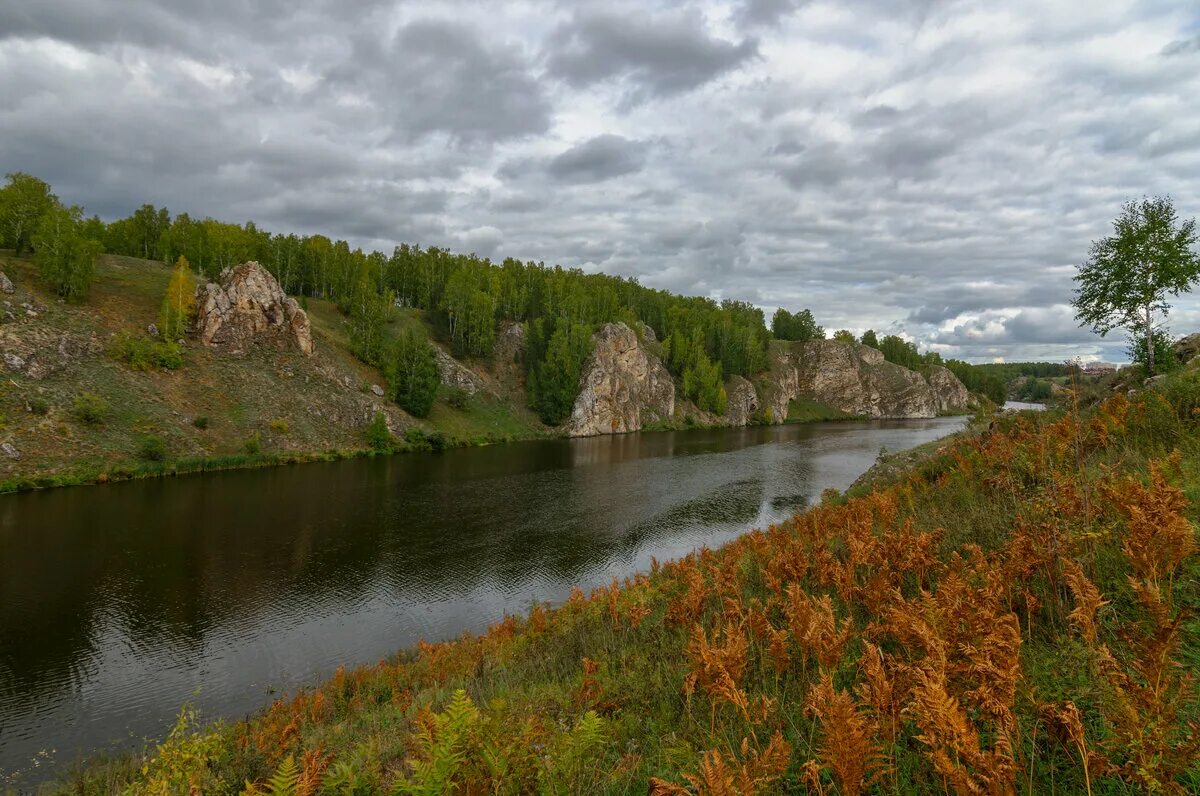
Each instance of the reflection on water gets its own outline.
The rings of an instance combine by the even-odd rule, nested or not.
[[[43,749],[57,762],[162,734],[182,703],[191,699],[209,716],[237,717],[265,705],[272,693],[317,681],[342,664],[373,662],[421,638],[439,639],[482,628],[537,601],[563,601],[575,583],[587,589],[705,545],[717,546],[749,528],[775,522],[797,511],[829,487],[846,488],[873,460],[881,447],[896,451],[956,431],[961,418],[645,434],[537,442],[418,455],[182,477],[0,497],[0,772],[21,770]]]

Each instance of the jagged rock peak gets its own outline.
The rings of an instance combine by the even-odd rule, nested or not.
[[[580,391],[565,427],[571,437],[637,431],[649,422],[668,419],[674,414],[675,388],[670,375],[659,359],[642,346],[636,333],[626,323],[608,323],[592,336],[593,350],[584,364],[580,382]]]
[[[222,271],[219,283],[209,282],[197,288],[196,299],[197,313],[193,328],[194,333],[204,345],[240,349],[255,341],[281,349],[296,349],[310,356],[315,349],[308,316],[295,300],[285,294],[273,275],[258,263],[250,261]]]

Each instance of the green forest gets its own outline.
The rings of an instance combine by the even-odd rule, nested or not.
[[[402,243],[390,253],[366,251],[322,235],[273,234],[252,221],[239,224],[192,216],[147,204],[110,223],[61,202],[46,182],[15,172],[0,191],[0,244],[20,254],[32,250],[42,278],[66,300],[85,300],[92,275],[92,261],[100,251],[175,264],[183,260],[203,278],[216,278],[224,268],[253,259],[271,271],[288,294],[332,300],[349,318],[355,354],[393,376],[393,392],[401,404],[418,415],[429,402],[429,357],[415,355],[410,345],[388,345],[383,329],[396,306],[426,310],[457,356],[490,357],[501,321],[525,323],[528,331],[526,362],[530,406],[549,424],[558,424],[569,414],[592,332],[601,324],[618,321],[652,330],[663,346],[664,360],[686,397],[702,409],[719,414],[725,411],[724,381],[731,375],[751,376],[767,368],[770,339],[799,341],[826,337],[809,310],[775,312],[769,328],[761,309],[743,301],[681,296],[641,285],[637,280],[508,258],[499,263],[437,247]],[[1004,380],[971,364],[922,352],[897,333],[879,339],[869,330],[859,341],[880,349],[888,361],[915,369],[935,364],[950,368],[970,390],[1001,403],[1004,399]]]

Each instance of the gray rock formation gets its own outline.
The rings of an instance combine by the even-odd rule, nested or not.
[[[1186,364],[1200,356],[1200,333],[1196,333],[1182,338],[1174,343],[1172,349],[1178,361],[1182,364]]]
[[[649,422],[670,418],[675,411],[675,388],[671,376],[660,361],[641,347],[637,334],[624,323],[608,323],[593,336],[593,351],[584,363],[579,393],[570,416],[565,425],[566,432],[573,437],[637,431]]]
[[[744,426],[748,425],[752,416],[760,407],[758,396],[754,386],[750,381],[739,375],[734,375],[726,382],[727,404],[724,419],[731,426]]]
[[[7,275],[0,271],[0,292],[8,294],[13,293],[15,289],[13,284]]]
[[[272,275],[256,262],[247,262],[222,272],[219,284],[211,282],[199,287],[196,294],[197,314],[193,327],[194,333],[204,345],[239,350],[254,342],[261,342],[282,350],[295,349],[311,356],[314,346],[308,316],[295,300],[287,296]]]
[[[14,460],[19,460],[21,456],[20,452],[11,443],[6,442],[0,445],[0,451],[8,458]]]
[[[927,380],[933,391],[938,413],[947,413],[963,411],[971,404],[971,395],[963,383],[949,370],[941,366],[929,366],[927,376]]]
[[[874,418],[930,418],[946,410],[966,408],[966,399],[960,407],[952,402],[968,395],[964,387],[960,393],[945,377],[958,381],[950,372],[937,378],[943,385],[936,390],[919,373],[886,361],[880,351],[865,345],[828,340],[782,344],[772,349],[768,403],[776,423],[786,419],[790,401],[798,397],[810,398],[851,414]],[[939,394],[946,396],[939,404]]]
[[[483,379],[473,371],[455,359],[440,347],[434,345],[441,383],[447,386],[461,389],[473,396],[478,392],[486,389]]]

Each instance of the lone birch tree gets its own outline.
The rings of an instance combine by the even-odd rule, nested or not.
[[[1126,203],[1114,224],[1113,234],[1092,243],[1087,262],[1080,266],[1075,278],[1077,285],[1073,302],[1078,322],[1103,336],[1115,328],[1126,328],[1134,337],[1143,333],[1149,374],[1155,373],[1155,324],[1158,317],[1165,317],[1171,308],[1168,299],[1190,290],[1200,279],[1200,259],[1192,248],[1197,240],[1195,219],[1179,221],[1170,197],[1154,197]]]

